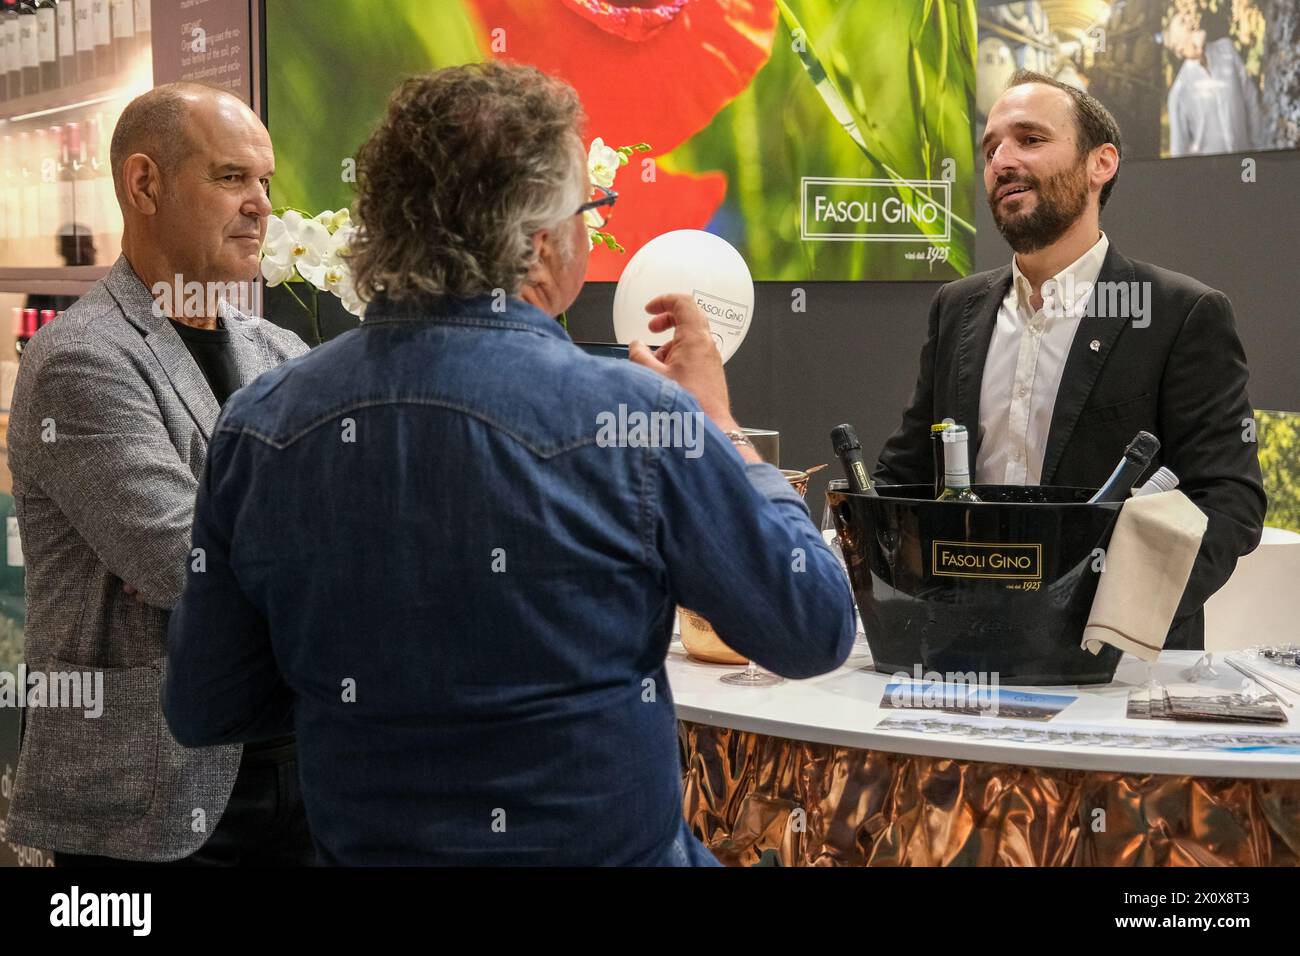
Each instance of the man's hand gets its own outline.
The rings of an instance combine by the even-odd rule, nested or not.
[[[122,588],[123,592],[127,595],[133,597],[138,604],[144,605],[145,601],[139,594],[135,587],[124,582]]]
[[[667,294],[655,298],[647,304],[646,311],[652,314],[648,328],[655,333],[674,328],[674,337],[653,353],[641,340],[634,340],[629,347],[629,357],[635,362],[675,381],[693,395],[709,418],[723,431],[739,428],[731,414],[727,385],[720,355],[712,339],[707,318],[690,297],[682,294]]]

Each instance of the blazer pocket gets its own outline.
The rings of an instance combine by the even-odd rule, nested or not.
[[[1150,403],[1150,393],[1144,393],[1137,396],[1114,403],[1098,406],[1085,406],[1080,415],[1080,424],[1099,424],[1122,421],[1140,412]]]
[[[29,715],[23,749],[31,748],[33,762],[50,781],[49,793],[61,794],[62,809],[75,808],[76,815],[96,824],[106,826],[133,822],[148,814],[156,785],[159,737],[163,719],[160,706],[161,662],[126,668],[103,668],[52,659],[48,664],[53,671],[73,675],[83,688],[81,707],[51,706]],[[91,688],[87,693],[85,674],[90,676]]]

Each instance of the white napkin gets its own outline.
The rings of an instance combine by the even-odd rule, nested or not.
[[[1096,655],[1104,644],[1110,644],[1151,663],[1159,656],[1208,524],[1207,516],[1179,490],[1126,499],[1105,552],[1103,570],[1084,633],[1082,647]]]

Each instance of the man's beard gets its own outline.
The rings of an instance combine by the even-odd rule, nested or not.
[[[1011,183],[1019,183],[1035,189],[1037,202],[1031,212],[999,213],[999,203],[990,198],[989,205],[1000,232],[1016,253],[1031,253],[1052,244],[1072,226],[1086,208],[1089,192],[1085,164],[1082,158],[1074,167],[1063,170],[1042,181],[1029,177],[996,182],[994,193]]]

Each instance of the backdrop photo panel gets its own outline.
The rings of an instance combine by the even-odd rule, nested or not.
[[[656,236],[678,229],[706,230],[728,241],[741,253],[756,280],[945,280],[971,273],[974,259],[974,190],[975,0],[666,0],[659,4],[586,0],[390,0],[380,7],[329,0],[280,0],[267,6],[268,117],[278,160],[274,202],[312,210],[341,208],[353,198],[346,163],[382,115],[388,95],[403,76],[491,58],[535,65],[576,87],[588,118],[584,138],[611,147],[646,145],[618,169],[613,187],[620,196],[609,230],[623,251],[600,245],[592,252],[589,280],[617,280],[631,255]]]

